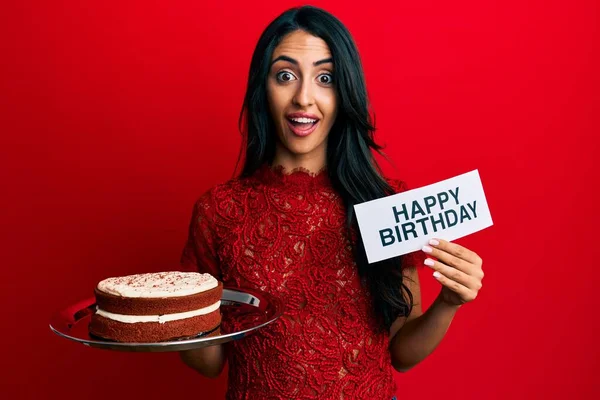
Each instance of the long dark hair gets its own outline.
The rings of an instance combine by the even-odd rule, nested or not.
[[[269,24],[259,39],[251,60],[247,89],[239,120],[239,127],[244,137],[243,151],[245,146],[244,166],[239,176],[250,176],[265,163],[271,163],[274,157],[277,138],[273,121],[269,114],[266,85],[270,62],[274,49],[286,35],[297,30],[302,30],[324,40],[329,47],[333,59],[335,71],[334,83],[338,102],[338,114],[327,139],[327,172],[334,187],[346,204],[348,228],[355,228],[358,238],[355,248],[359,273],[366,283],[373,299],[375,314],[383,328],[388,329],[397,316],[408,316],[412,307],[413,297],[408,287],[404,284],[400,257],[368,264],[364,248],[356,222],[353,205],[392,194],[393,190],[383,176],[372,151],[381,152],[381,147],[373,139],[375,127],[371,120],[365,82],[358,51],[349,31],[336,17],[321,9],[309,5],[286,11]]]

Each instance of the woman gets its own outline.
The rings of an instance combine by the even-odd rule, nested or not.
[[[226,285],[257,288],[285,300],[286,310],[281,319],[239,342],[180,353],[184,362],[206,376],[218,377],[227,358],[229,362],[229,399],[393,399],[395,389],[392,368],[404,372],[423,360],[439,344],[459,307],[477,296],[483,276],[481,259],[469,249],[438,239],[423,248],[424,260],[442,286],[439,296],[425,314],[421,310],[417,265],[423,263],[415,254],[368,265],[353,212],[353,205],[404,190],[402,182],[384,179],[371,152],[379,149],[373,138],[364,78],[357,49],[347,29],[333,15],[310,6],[287,10],[268,26],[260,38],[252,58],[247,90],[239,125],[245,136],[245,156],[241,176],[206,192],[196,203],[182,260],[183,266],[218,276]]]

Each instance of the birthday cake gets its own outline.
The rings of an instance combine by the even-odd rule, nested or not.
[[[89,327],[90,334],[105,339],[121,342],[159,342],[194,337],[204,333],[214,331],[221,323],[220,302],[223,290],[222,283],[211,275],[191,272],[168,271],[170,272],[150,273],[108,278],[99,282],[95,290],[97,309],[93,315]]]

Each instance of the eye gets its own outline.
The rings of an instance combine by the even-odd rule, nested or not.
[[[326,85],[329,85],[333,83],[333,75],[329,73],[325,73],[318,76],[318,82]]]
[[[287,71],[280,71],[276,76],[278,81],[283,82],[287,82],[291,81],[295,79],[295,77],[291,72]]]

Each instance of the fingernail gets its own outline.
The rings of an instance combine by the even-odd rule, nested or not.
[[[439,245],[439,241],[435,239],[431,239],[429,242],[429,244],[435,246]]]
[[[435,271],[433,274],[433,275],[436,279],[441,277],[441,273],[439,271]]]
[[[432,266],[434,265],[434,261],[428,258],[424,260],[424,264],[428,266]]]
[[[423,246],[422,251],[426,253],[432,253],[432,248],[428,246]]]

